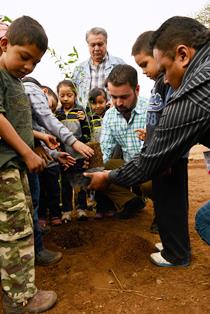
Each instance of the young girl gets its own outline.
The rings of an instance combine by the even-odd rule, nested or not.
[[[77,139],[84,143],[88,142],[90,139],[90,129],[86,117],[85,113],[83,108],[76,103],[77,95],[76,88],[72,81],[68,80],[64,80],[58,83],[57,89],[58,97],[61,104],[61,108],[57,110],[55,114],[58,119],[72,132]],[[82,167],[84,163],[84,159],[69,146],[65,145],[64,150],[70,154],[77,159],[76,165],[71,167],[66,171],[61,168],[61,178],[62,200],[62,221],[67,222],[71,220],[71,212],[73,208],[73,193],[72,182],[71,178],[73,174],[79,172],[83,172],[84,169]],[[85,211],[87,208],[86,191],[82,189],[78,192],[77,205],[77,216],[79,220],[87,219],[87,215]]]

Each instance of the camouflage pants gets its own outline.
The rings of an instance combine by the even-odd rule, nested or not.
[[[26,173],[14,168],[10,168],[0,172],[0,258],[1,280],[2,287],[5,293],[17,303],[27,303],[27,299],[32,297],[36,293],[37,289],[35,285],[34,252],[33,228],[31,215],[32,205]]]

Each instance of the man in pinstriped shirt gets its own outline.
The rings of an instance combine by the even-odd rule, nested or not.
[[[200,23],[194,19],[186,17],[173,17],[163,23],[153,36],[152,43],[154,56],[161,72],[163,72],[165,81],[169,83],[175,91],[168,100],[168,104],[164,109],[158,125],[154,132],[151,142],[137,155],[131,161],[120,168],[112,171],[105,171],[100,173],[88,174],[92,179],[90,187],[94,189],[99,189],[107,186],[109,182],[116,183],[127,186],[148,180],[171,166],[195,144],[200,143],[210,148],[210,105],[209,101],[210,97],[210,33],[208,29]],[[159,266],[184,266],[189,265],[190,259],[172,261],[163,249],[160,253],[152,253],[151,258],[154,263]],[[178,215],[165,217],[165,221],[169,224],[178,226],[181,222]]]

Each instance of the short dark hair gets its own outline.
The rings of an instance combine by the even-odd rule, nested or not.
[[[28,82],[34,83],[35,84],[41,88],[41,86],[42,86],[40,82],[34,78],[29,76],[25,76],[22,80],[23,83]]]
[[[77,89],[75,84],[70,80],[65,79],[65,80],[60,81],[57,86],[57,93],[59,93],[59,90],[62,85],[67,86],[71,88],[75,95],[76,97],[77,95]]]
[[[107,99],[107,95],[106,91],[102,88],[101,88],[96,87],[92,89],[89,93],[88,99],[91,104],[95,104],[96,103],[96,99],[97,97],[102,95],[102,97],[103,95],[106,101]]]
[[[19,18],[18,18],[12,22],[7,31],[6,35],[9,41],[9,42],[12,46],[17,45],[24,46],[22,45],[30,44],[28,45],[35,44],[40,50],[40,51],[44,52],[47,50],[48,46],[48,39],[44,29],[43,28],[37,21],[32,18],[28,16],[23,16]]]
[[[52,96],[58,103],[58,98],[55,92],[49,87],[45,85],[42,85],[41,88],[43,89],[47,89],[47,91],[48,95]]]
[[[151,39],[150,44],[152,48],[156,48],[165,52],[165,54],[173,58],[175,54],[175,50],[178,45],[183,44],[193,48],[197,49],[205,45],[210,38],[210,32],[205,26],[195,19],[187,17],[178,16],[174,16],[163,23],[153,34]]]
[[[155,31],[146,31],[138,36],[132,48],[131,56],[135,56],[143,51],[144,52],[148,55],[151,56],[153,56],[153,50],[150,44],[150,41],[154,32]]]
[[[115,86],[120,86],[128,83],[132,88],[134,90],[135,90],[137,85],[138,85],[138,76],[137,72],[135,68],[129,65],[125,64],[117,64],[112,70],[108,76],[105,82],[105,84],[106,88],[109,82]]]

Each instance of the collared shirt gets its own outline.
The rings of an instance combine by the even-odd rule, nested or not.
[[[102,62],[97,65],[94,65],[92,61],[92,59],[90,59],[89,64],[90,62],[90,67],[91,81],[90,90],[96,87],[100,88],[104,88],[105,76],[105,69],[108,62],[109,61],[108,54],[105,54],[107,55],[103,58]]]
[[[149,145],[146,147],[128,163],[121,168],[111,171],[109,175],[110,181],[127,186],[146,181],[150,179],[157,174],[161,173],[165,169],[173,164],[177,160],[183,156],[193,145],[199,143],[210,148],[210,44],[209,42],[197,51],[186,71],[182,81],[182,85],[174,92],[168,100],[168,104],[164,109],[158,125],[155,130]]]
[[[131,116],[128,123],[121,113],[117,111],[115,107],[110,108],[105,114],[103,119],[102,126],[100,141],[101,148],[104,162],[108,161],[111,157],[114,150],[117,144],[121,147],[123,154],[123,160],[127,161],[131,160],[135,154],[140,152],[140,151],[143,146],[144,142],[139,139],[135,131],[137,129],[141,128],[145,128],[146,120],[146,114],[147,106],[148,102],[143,98],[139,97],[137,103],[137,104],[131,113]]]
[[[91,82],[90,63],[90,59],[88,59],[76,66],[73,73],[72,79],[76,85],[77,86],[78,98],[78,103],[82,105],[84,109],[86,107],[88,103],[88,98],[89,92],[91,88]],[[108,58],[106,59],[104,71],[104,79],[106,79],[109,74],[116,64],[125,64],[125,62],[120,58],[108,54]]]

